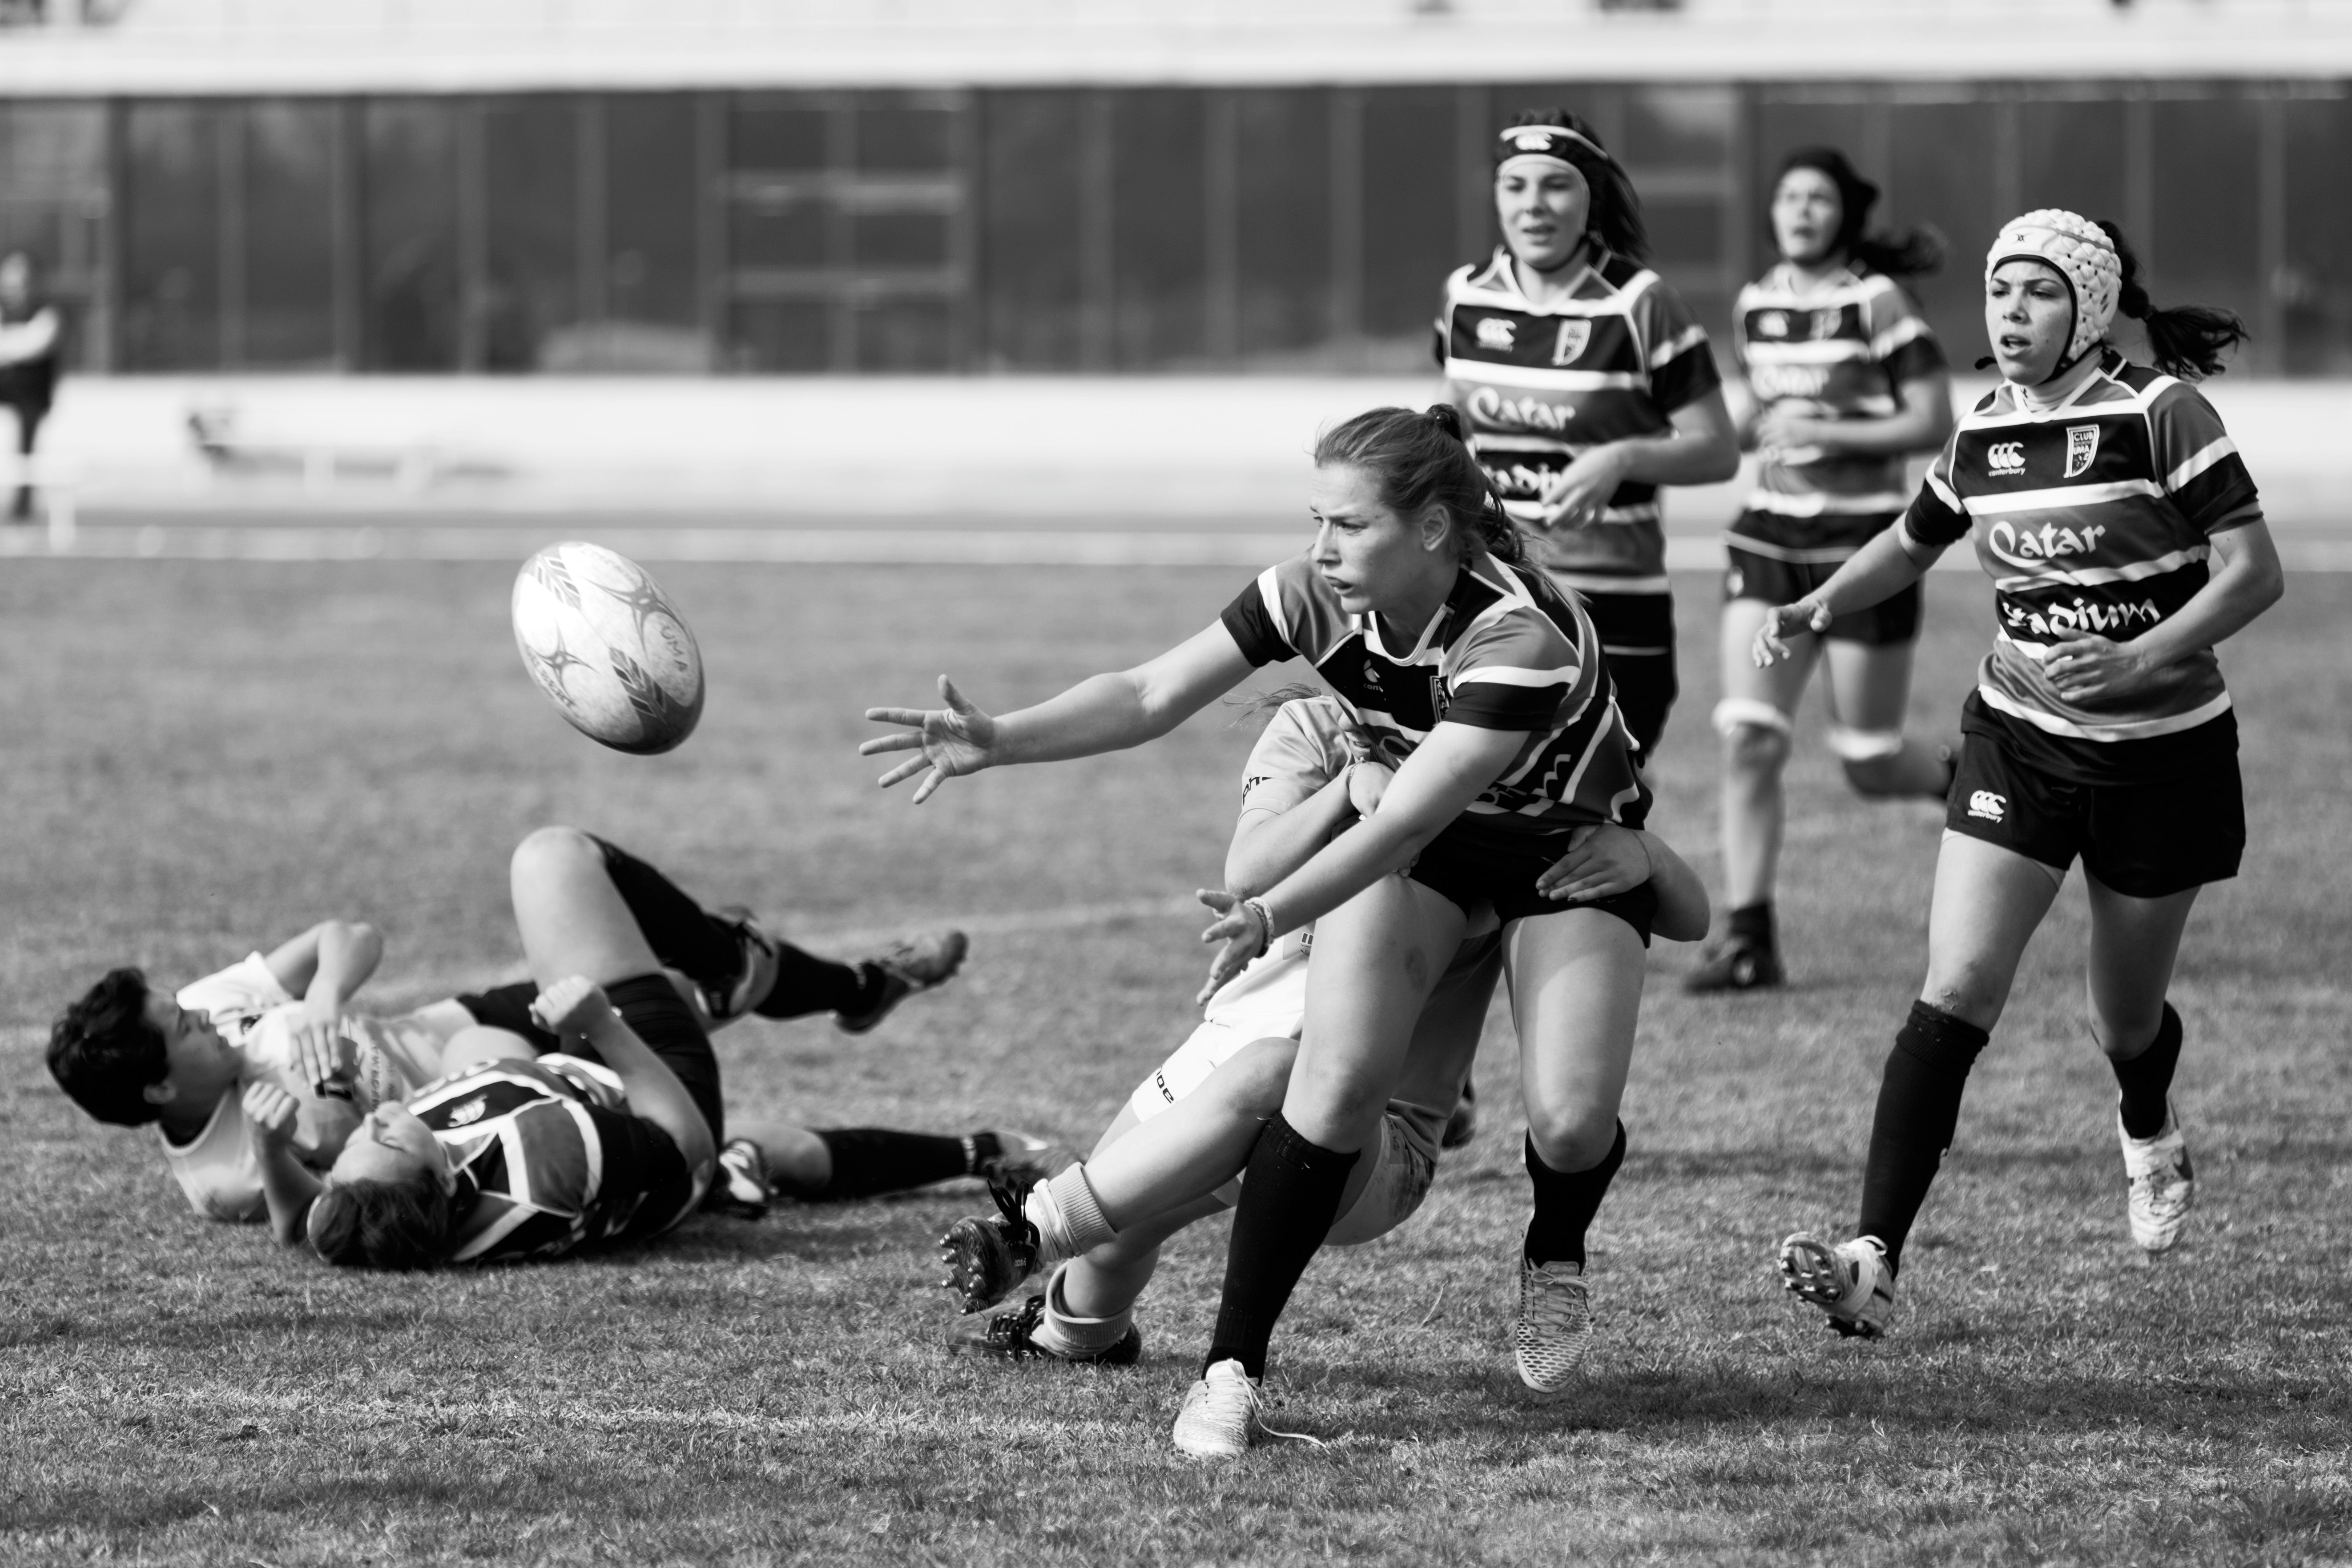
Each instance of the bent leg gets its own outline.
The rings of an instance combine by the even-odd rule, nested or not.
[[[1735,911],[1769,902],[1774,887],[1785,820],[1782,775],[1790,751],[1793,716],[1818,654],[1820,639],[1806,633],[1788,638],[1791,656],[1764,669],[1757,668],[1748,651],[1769,609],[1760,600],[1733,599],[1723,607],[1721,656],[1724,697],[1714,712],[1714,725],[1722,738],[1721,830],[1727,908]]]
[[[1833,637],[1827,643],[1832,748],[1838,754],[1850,784],[1864,797],[1940,799],[1947,793],[1952,767],[1938,748],[1903,734],[1916,643],[1908,642],[1876,644]]]

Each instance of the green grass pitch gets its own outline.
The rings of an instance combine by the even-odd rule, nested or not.
[[[331,914],[372,919],[388,935],[380,1000],[419,1001],[511,970],[504,857],[532,825],[577,822],[646,853],[712,902],[744,898],[810,945],[958,918],[978,931],[967,976],[856,1042],[817,1022],[743,1025],[720,1037],[732,1101],[824,1124],[1013,1125],[1084,1143],[1190,1023],[1200,918],[1139,912],[1214,876],[1250,731],[1210,715],[1144,753],[957,782],[920,810],[872,789],[861,706],[922,700],[941,669],[1000,709],[1155,651],[1209,620],[1244,574],[1213,570],[662,568],[704,643],[712,691],[702,732],[667,758],[608,755],[563,727],[524,677],[507,636],[504,568],[26,561],[0,587],[0,1559],[13,1563],[1426,1563],[2304,1562],[2352,1557],[2352,1051],[2348,577],[2310,577],[2224,656],[2242,713],[2253,841],[2244,875],[2200,904],[2174,994],[2189,1030],[2178,1093],[2201,1176],[2200,1207],[2179,1254],[2148,1265],[2127,1244],[2109,1080],[2081,1020],[2082,899],[2072,886],[2032,951],[1910,1256],[1896,1335],[1874,1347],[1838,1342],[1779,1291],[1769,1259],[1785,1229],[1850,1222],[1876,1069],[1920,974],[1937,811],[1864,805],[1837,784],[1813,698],[1801,727],[1782,918],[1796,985],[1765,999],[1693,1000],[1671,984],[1691,950],[1661,946],[1626,1110],[1633,1151],[1595,1235],[1600,1347],[1572,1398],[1530,1404],[1508,1370],[1509,1276],[1524,1198],[1508,1020],[1496,1014],[1481,1061],[1486,1126],[1401,1235],[1316,1263],[1276,1344],[1281,1422],[1327,1438],[1207,1469],[1171,1454],[1166,1432],[1213,1312],[1224,1225],[1181,1240],[1141,1311],[1147,1360],[1132,1371],[1004,1370],[947,1360],[931,1240],[978,1190],[689,1224],[645,1253],[476,1273],[378,1279],[332,1271],[187,1214],[145,1134],[96,1127],[53,1090],[37,1053],[57,1006],[116,961],[184,978]],[[1662,756],[1658,828],[1711,872],[1715,587],[1681,582],[1685,690]],[[1990,630],[1979,581],[1937,576],[1912,720],[1948,732]],[[1096,904],[1130,913],[1060,925],[1022,917]]]

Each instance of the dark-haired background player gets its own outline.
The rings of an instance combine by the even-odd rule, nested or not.
[[[1512,519],[1533,536],[1529,553],[1559,587],[1579,592],[1601,637],[1621,709],[1643,760],[1654,755],[1676,692],[1674,615],[1660,516],[1659,486],[1718,483],[1738,472],[1738,441],[1706,334],[1685,305],[1647,264],[1648,245],[1640,201],[1631,181],[1586,122],[1562,110],[1524,112],[1496,141],[1494,198],[1504,243],[1486,264],[1463,267],[1448,279],[1436,337],[1448,397],[1462,413],[1469,444]]]
[[[2154,308],[2115,226],[2046,209],[2012,220],[1992,244],[1985,267],[1986,325],[2003,382],[1962,419],[1898,527],[1871,540],[1822,588],[1766,615],[1754,644],[1759,664],[1788,657],[1787,633],[1875,603],[1914,581],[1944,549],[1968,536],[1996,590],[1997,638],[1963,710],[1964,748],[1949,800],[1930,915],[1927,977],[1885,1064],[1871,1133],[1857,1236],[1839,1244],[1798,1232],[1780,1249],[1785,1283],[1848,1335],[1876,1336],[1888,1324],[1904,1243],[1951,1140],[1969,1072],[2000,1014],[2023,951],[2078,854],[2083,861],[2092,923],[2086,983],[2093,1035],[2116,1073],[2130,1235],[2151,1254],[2174,1246],[2194,1197],[2191,1163],[2168,1094],[2184,1034],[2166,995],[2183,929],[2201,884],[2235,875],[2246,837],[2234,716],[2213,646],[2250,623],[2281,596],[2283,575],[2252,477],[2213,409],[2183,378],[2212,373],[2243,327],[2225,311]],[[2130,364],[2105,339],[2117,309],[2144,327],[2155,370]]]
[[[206,1218],[240,1222],[263,1218],[263,1193],[243,1117],[241,1086],[263,1078],[319,1092],[304,1097],[291,1143],[296,1157],[326,1169],[360,1117],[441,1077],[451,1040],[475,1025],[489,1024],[553,1046],[529,1017],[536,986],[527,982],[446,999],[398,1015],[380,1016],[348,1006],[382,961],[382,938],[366,924],[327,921],[278,946],[170,992],[132,968],[116,968],[64,1011],[52,1029],[47,1064],[62,1089],[96,1120],[120,1125],[156,1124],[164,1158],[193,1207]],[[851,1033],[871,1030],[903,998],[950,977],[966,951],[961,933],[940,932],[901,942],[855,964],[819,958],[770,936],[746,909],[707,911],[651,865],[578,830],[550,828],[526,838],[524,849],[545,838],[589,846],[676,989],[715,1028],[751,1012],[781,1019],[830,1009]],[[926,1135],[845,1130],[840,1146],[780,1145],[776,1176],[796,1196],[852,1197],[942,1178],[896,1179],[944,1162],[937,1146],[911,1163],[875,1140]],[[755,1151],[727,1150],[724,1190],[737,1207],[761,1207]]]
[[[62,361],[62,324],[56,307],[37,295],[33,260],[20,251],[0,258],[0,403],[13,412],[16,425],[16,448],[20,464],[31,463],[39,431],[52,406]],[[11,523],[30,518],[33,487],[20,476],[7,512]]]
[[[1760,669],[1749,655],[1755,632],[1766,612],[1818,588],[1864,542],[1894,523],[1908,498],[1904,456],[1939,448],[1951,429],[1950,386],[1941,350],[1898,280],[1936,268],[1941,249],[1927,234],[1874,235],[1866,226],[1879,192],[1833,148],[1807,148],[1786,159],[1772,187],[1769,217],[1780,261],[1741,290],[1735,309],[1737,349],[1754,406],[1742,437],[1759,455],[1756,488],[1729,530],[1721,634],[1723,693],[1712,718],[1722,740],[1721,837],[1727,922],[1685,981],[1691,991],[1741,990],[1782,983],[1772,900],[1785,812],[1782,782],[1796,708],[1818,657],[1826,662],[1831,745],[1853,789],[1866,797],[1942,797],[1950,779],[1949,751],[1907,739],[1902,729],[1922,602],[1918,584],[1832,622],[1822,634],[1792,634],[1790,658]]]

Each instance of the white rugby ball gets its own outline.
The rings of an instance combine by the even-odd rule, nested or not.
[[[665,592],[641,567],[610,549],[590,543],[569,541],[548,546],[526,561],[514,584],[510,612],[517,646],[526,668],[568,723],[599,743],[625,752],[647,756],[673,749],[693,732],[703,708],[704,681],[698,648],[689,629]]]

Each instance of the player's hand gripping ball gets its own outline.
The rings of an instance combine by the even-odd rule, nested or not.
[[[695,639],[669,598],[642,568],[610,549],[573,540],[545,547],[524,564],[514,586],[510,612],[517,645],[526,669],[569,724],[601,744],[631,754],[652,755],[673,749],[692,733],[702,711],[705,689],[700,656]]]

